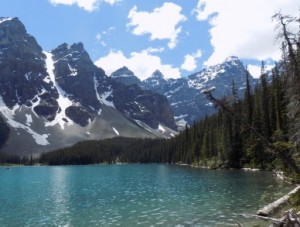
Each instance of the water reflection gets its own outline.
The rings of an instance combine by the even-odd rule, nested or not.
[[[48,201],[51,206],[51,211],[52,215],[50,215],[54,217],[54,223],[52,224],[58,225],[62,225],[68,224],[69,220],[69,213],[70,215],[69,206],[70,193],[69,188],[69,168],[63,167],[52,167],[51,170],[50,174],[49,195]]]

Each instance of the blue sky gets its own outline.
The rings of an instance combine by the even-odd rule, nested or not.
[[[258,73],[261,60],[272,63],[272,61],[280,59],[279,43],[275,41],[274,24],[271,20],[271,16],[279,10],[286,14],[297,16],[300,5],[298,0],[177,0],[170,1],[156,0],[151,1],[131,0],[0,0],[0,16],[17,17],[24,23],[29,34],[33,35],[44,50],[49,51],[65,42],[69,44],[82,41],[91,58],[95,63],[106,71],[107,75],[124,65],[128,67],[138,76],[142,79],[149,77],[156,69],[160,69],[167,78],[185,76],[189,75],[202,69],[207,66],[221,63],[225,58],[233,55],[239,57],[254,75]]]

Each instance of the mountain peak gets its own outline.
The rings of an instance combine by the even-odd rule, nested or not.
[[[160,70],[157,70],[153,72],[151,76],[151,78],[164,79],[164,75],[162,74]]]
[[[13,42],[22,42],[25,40],[29,41],[28,40],[30,36],[28,35],[24,25],[23,24],[17,17],[13,18],[9,17],[0,17],[0,30],[2,30],[3,31],[0,39],[0,45],[5,45],[9,44]]]
[[[89,56],[87,52],[85,51],[83,43],[79,42],[80,43],[75,43],[71,45],[69,45],[66,43],[64,43],[60,45],[56,48],[51,51],[51,52],[54,56],[54,59],[57,61],[61,59],[76,61],[80,59],[84,62],[89,65],[92,65],[92,61],[91,61]]]
[[[238,65],[242,65],[242,63],[238,57],[234,56],[230,56],[226,58],[222,64],[230,63],[231,64]]]
[[[15,18],[9,17],[0,17],[0,23],[2,23],[6,21],[10,21],[14,19]]]
[[[123,67],[117,70],[111,74],[111,78],[112,78],[117,81],[127,85],[131,85],[136,84],[140,86],[141,86],[141,82],[139,78],[135,76],[135,74],[129,69],[125,66],[123,66]]]
[[[228,61],[240,61],[240,59],[238,57],[234,56],[230,56],[226,58],[225,61],[225,62]]]
[[[78,42],[80,43],[75,43],[71,45],[66,44],[68,43],[64,43],[60,44],[56,49],[55,47],[55,51],[62,51],[66,52],[67,50],[67,52],[74,51],[80,51],[80,52],[84,51],[84,46],[82,42]]]
[[[79,51],[80,52],[85,51],[84,46],[85,45],[81,42],[77,42],[79,43],[75,43],[70,46],[70,50],[71,49],[75,51]]]
[[[20,29],[19,33],[21,31],[26,33],[26,31],[25,27],[22,22],[17,18],[19,17],[0,17],[0,26],[3,27],[9,27],[11,29],[16,28]],[[15,32],[19,30],[13,30]]]
[[[125,66],[122,67],[111,74],[111,77],[123,77],[134,76],[134,73],[129,69]]]

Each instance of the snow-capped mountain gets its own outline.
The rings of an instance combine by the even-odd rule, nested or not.
[[[34,38],[28,34],[23,24],[16,18],[0,18],[0,109],[2,117],[11,129],[9,138],[2,150],[7,152],[11,152],[26,155],[42,152],[70,145],[82,140],[110,138],[115,136],[138,137],[169,137],[176,133],[171,129],[176,129],[174,118],[167,99],[162,95],[150,91],[146,91],[135,85],[126,85],[106,76],[103,70],[94,65],[81,43],[70,45],[62,44],[50,52],[43,51]]]
[[[236,57],[229,57],[222,63],[214,66],[208,67],[197,73],[190,75],[184,80],[178,80],[172,83],[169,91],[165,92],[165,94],[169,99],[175,116],[177,121],[183,120],[188,122],[190,124],[194,121],[202,118],[206,115],[213,113],[215,109],[211,103],[207,101],[206,97],[203,95],[203,91],[210,89],[214,89],[214,95],[219,98],[233,94],[232,93],[232,89],[233,81],[238,92],[239,97],[243,97],[244,93],[246,81],[246,70],[241,61]],[[250,76],[250,82],[253,88],[257,81],[254,78]]]
[[[141,80],[140,82],[139,78],[134,75],[134,73],[125,66],[117,70],[111,74],[111,78],[112,78],[117,81],[125,84],[130,85],[135,84],[141,87],[143,86]]]
[[[233,80],[240,97],[244,96],[246,70],[241,61],[236,57],[228,57],[223,63],[203,69],[203,70],[187,77],[176,79],[165,79],[161,72],[156,71],[147,79],[139,82],[135,84],[142,84],[141,87],[162,94],[168,98],[173,112],[174,113],[177,125],[180,128],[184,127],[186,123],[191,124],[207,115],[214,113],[215,109],[212,104],[208,101],[202,93],[205,90],[214,88],[214,96],[219,97],[230,95],[232,90]],[[257,82],[254,78],[250,76],[250,82],[253,88]],[[131,84],[133,80],[128,81],[124,78],[122,82],[124,83]],[[136,76],[134,80],[139,80]]]
[[[163,75],[159,70],[157,70],[153,72],[152,75],[145,80],[143,82],[143,86],[147,89],[152,90],[161,94],[163,94],[168,90],[169,86],[169,81],[166,80]]]

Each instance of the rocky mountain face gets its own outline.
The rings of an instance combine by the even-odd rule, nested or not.
[[[56,100],[58,96],[57,90],[52,85],[47,83],[45,80],[48,75],[44,63],[46,57],[43,53],[41,48],[33,37],[27,34],[24,25],[16,18],[12,19],[0,19],[0,94],[4,102],[8,108],[12,108],[17,105],[24,105],[28,107],[32,107],[37,114],[51,119],[57,110],[58,106]],[[47,111],[47,116],[43,114]]]
[[[140,80],[140,79],[135,76],[134,73],[125,66],[117,70],[111,74],[111,78],[112,78],[116,81],[120,82],[124,84],[130,85],[135,84],[141,87],[143,87],[143,83]]]
[[[234,83],[240,97],[244,96],[246,70],[241,61],[236,57],[228,57],[223,63],[206,68],[199,72],[183,78],[166,80],[160,71],[156,71],[147,79],[141,82],[136,76],[133,80],[133,76],[131,73],[131,79],[127,81],[124,77],[122,82],[128,84],[133,84],[136,80],[138,85],[145,89],[151,90],[167,97],[169,101],[176,120],[177,126],[180,128],[184,127],[186,123],[190,124],[202,118],[215,112],[215,109],[212,104],[205,97],[202,93],[208,89],[214,89],[214,95],[219,98],[230,95],[232,90],[233,84]],[[250,82],[253,88],[257,82],[257,80],[250,76]]]
[[[70,145],[81,140],[110,138],[116,136],[139,137],[169,137],[174,135],[176,127],[173,114],[167,98],[160,94],[142,88],[134,84],[125,84],[114,80],[121,75],[130,75],[129,69],[124,69],[119,76],[107,77],[103,70],[94,65],[81,43],[70,45],[62,44],[50,52],[43,51],[34,38],[27,33],[23,24],[16,18],[0,18],[0,110],[4,120],[11,129],[10,138],[1,150],[27,155],[42,152],[61,147]]]

